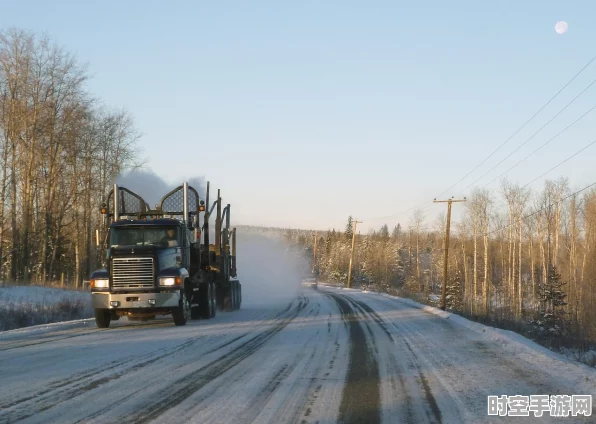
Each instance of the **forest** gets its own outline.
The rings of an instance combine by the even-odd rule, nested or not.
[[[57,281],[79,287],[98,261],[99,252],[95,248],[94,234],[99,225],[101,197],[119,173],[140,165],[137,143],[139,136],[131,116],[126,110],[108,108],[88,91],[89,71],[76,58],[46,37],[18,29],[0,31],[0,237],[1,279],[19,282],[36,282]]]
[[[448,267],[447,302],[448,309],[475,320],[524,333],[555,346],[573,346],[585,350],[596,343],[596,321],[594,279],[596,272],[596,191],[591,186],[574,192],[566,178],[547,180],[541,190],[535,191],[503,179],[499,190],[475,189],[465,202],[452,206],[462,208],[462,215],[458,222],[451,222]],[[370,289],[413,298],[423,303],[436,305],[442,289],[446,216],[443,212],[434,218],[427,216],[428,209],[415,209],[406,222],[397,224],[390,229],[388,224],[366,234],[356,233],[351,287]],[[318,246],[314,267],[321,280],[345,284],[347,280],[354,218],[349,217],[344,230],[320,232],[286,229],[282,234],[288,242],[302,246],[305,255],[313,260],[315,239]]]

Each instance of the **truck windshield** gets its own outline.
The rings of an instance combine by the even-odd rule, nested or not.
[[[148,228],[142,227],[119,227],[110,229],[110,247],[138,245],[151,245],[163,247],[173,247],[178,246],[178,228],[174,227],[161,227],[157,228],[153,227]]]

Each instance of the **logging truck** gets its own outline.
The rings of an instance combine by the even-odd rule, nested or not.
[[[230,204],[223,207],[219,189],[215,201],[209,206],[209,181],[204,199],[200,198],[196,189],[186,183],[167,193],[153,209],[138,194],[115,184],[100,208],[104,224],[96,237],[100,249],[105,252],[103,267],[93,272],[90,277],[91,300],[97,326],[101,328],[108,328],[111,321],[126,317],[130,320],[150,320],[159,315],[171,315],[176,326],[185,325],[189,319],[209,319],[215,317],[217,311],[232,311],[240,308],[242,300],[241,285],[237,277],[236,260],[236,229],[230,227]],[[214,242],[210,244],[210,222],[214,219]]]

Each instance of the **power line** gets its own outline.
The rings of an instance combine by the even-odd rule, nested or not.
[[[436,196],[439,197],[455,187],[473,173],[504,146],[521,131],[539,114],[563,91],[589,66],[596,60],[596,54],[560,89],[519,128],[481,162],[454,184]],[[368,218],[367,221],[376,221],[386,219],[391,219],[404,214],[408,212],[433,203],[429,202],[425,202],[418,205],[397,213],[376,218]]]
[[[519,189],[523,189],[527,187],[531,184],[535,182],[539,179],[543,177],[555,169],[567,162],[587,149],[593,145],[596,144],[596,140],[593,140],[585,146],[554,166],[548,170],[524,185]],[[502,201],[496,205],[499,206],[507,206],[507,202]]]
[[[511,226],[527,219],[545,210],[546,209],[556,205],[581,192],[596,185],[596,182],[595,182],[581,189],[574,192],[558,201],[543,207],[543,208],[537,210],[532,213],[525,216],[507,225],[498,228],[492,231],[486,233],[487,236],[498,231],[511,227]]]
[[[543,177],[557,168],[575,157],[595,144],[596,144],[596,140],[594,140],[589,143],[571,155],[548,170],[521,187],[521,189],[525,188],[536,181]],[[541,146],[529,155],[524,158],[504,173],[484,186],[483,189],[487,185],[493,182],[502,176],[514,167],[518,165],[544,146],[557,137],[588,114],[590,112],[596,109],[596,105],[589,110],[585,113],[579,118]],[[374,219],[370,219],[367,221],[373,221],[381,219],[390,219],[394,217],[401,215],[397,214]],[[426,211],[430,209],[429,207],[422,209],[422,211]],[[416,208],[416,207],[403,211],[406,212]]]
[[[564,160],[560,162],[556,165],[538,177],[528,183],[522,187],[522,189],[526,187],[552,171],[576,156],[588,148],[595,144],[596,144],[596,140],[594,140]]]
[[[465,188],[464,191],[468,190],[471,187],[495,169],[510,157],[514,154],[531,140],[540,132],[553,121],[572,104],[592,86],[596,83],[596,78],[591,83],[567,104],[554,116],[550,119],[531,136],[520,145],[513,151],[499,162],[495,165],[488,171]]]
[[[595,144],[596,144],[596,139],[595,139],[571,155],[548,170],[521,187],[521,189],[525,188],[554,170],[555,169],[572,159]],[[561,202],[572,196],[593,186],[596,185],[596,183],[594,183],[560,200]],[[581,119],[591,111],[596,108],[596,105],[587,112],[575,121],[570,126]],[[546,207],[520,219],[523,220],[528,218],[545,209]],[[486,234],[491,234],[502,229],[507,228],[514,223],[510,224],[488,233]],[[536,149],[538,150],[544,146],[544,145]],[[551,138],[547,143],[553,140]],[[526,156],[522,161],[528,158]],[[423,209],[428,210],[429,208]],[[568,126],[566,129],[570,127]]]
[[[566,88],[596,59],[595,55],[580,71],[559,90],[535,113],[518,129],[479,164],[473,169],[469,172],[457,182],[447,189],[438,195],[439,196],[450,190],[456,186],[464,180],[481,166],[505,145],[522,130],[543,110]]]
[[[425,206],[429,204],[432,205],[432,202],[426,202],[421,204],[391,215],[384,216],[375,218],[372,218],[364,219],[368,222],[372,221],[373,222],[388,219],[392,219],[403,215],[411,211],[413,211],[417,209],[421,209],[422,212],[426,211],[430,209],[430,207],[422,208],[422,206]]]
[[[509,168],[504,172],[483,186],[484,188],[491,184],[503,176],[522,163],[562,134],[578,122],[595,109],[596,109],[596,105],[595,105],[577,119],[536,149],[525,157]]]

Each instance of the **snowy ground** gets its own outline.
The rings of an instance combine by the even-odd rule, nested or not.
[[[514,419],[487,416],[487,395],[596,394],[596,370],[570,361],[512,333],[498,331],[397,298],[371,293],[320,286],[319,290],[302,288],[290,298],[277,297],[261,305],[254,296],[250,305],[231,313],[219,313],[214,320],[191,321],[185,327],[175,327],[169,317],[149,323],[118,321],[108,329],[100,330],[85,322],[54,326],[40,333],[34,328],[0,334],[0,423],[24,420],[32,423],[123,422],[270,423],[377,423],[493,423],[509,420],[544,423],[562,421],[551,417]],[[567,417],[563,422],[593,422],[592,418]]]
[[[28,285],[30,286],[0,286],[0,330],[8,330],[35,325],[80,319],[91,317],[93,312],[90,306],[90,292]]]

